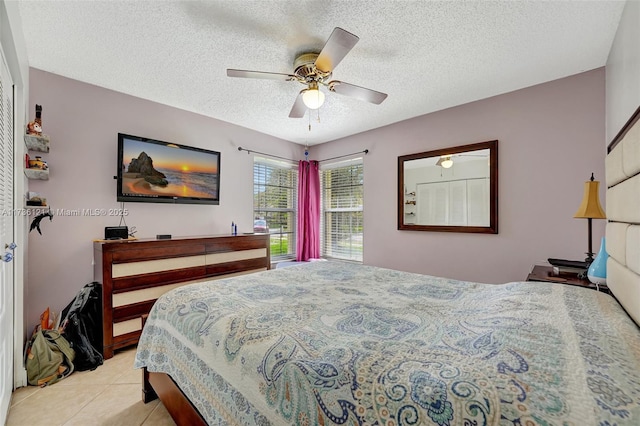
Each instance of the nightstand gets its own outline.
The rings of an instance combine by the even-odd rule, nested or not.
[[[553,266],[535,265],[527,277],[526,281],[550,282],[584,287],[589,288],[609,294],[611,293],[606,285],[597,285],[592,283],[586,279],[582,279],[578,278],[577,274],[565,273],[555,274]]]

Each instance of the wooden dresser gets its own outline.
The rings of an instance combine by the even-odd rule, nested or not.
[[[112,358],[114,350],[136,344],[142,331],[141,316],[149,312],[156,299],[169,290],[195,282],[222,278],[270,269],[269,234],[249,234],[248,235],[187,237],[167,240],[139,240],[94,242],[94,280],[103,284],[103,354],[105,359]]]

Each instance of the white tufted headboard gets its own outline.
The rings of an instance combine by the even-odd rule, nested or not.
[[[608,147],[608,154],[606,160],[606,208],[608,221],[606,231],[606,248],[609,255],[607,266],[607,284],[617,299],[636,323],[640,325],[640,106]]]

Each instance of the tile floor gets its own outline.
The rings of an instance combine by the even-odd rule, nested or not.
[[[115,356],[93,371],[75,372],[64,380],[50,386],[42,388],[30,386],[17,389],[13,394],[6,425],[61,426],[81,425],[154,426],[175,425],[165,408],[158,400],[145,404],[141,401],[141,370],[132,369],[136,348],[117,352]]]

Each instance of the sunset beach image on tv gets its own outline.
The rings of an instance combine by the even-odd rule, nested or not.
[[[118,201],[135,201],[219,204],[220,153],[219,152],[127,135],[119,134],[118,155],[119,164],[118,185]]]

